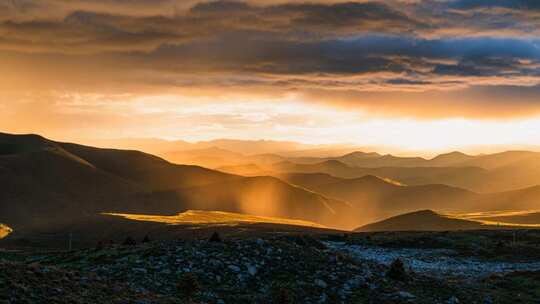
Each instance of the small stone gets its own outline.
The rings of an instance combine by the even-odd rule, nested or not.
[[[327,283],[324,281],[320,279],[316,279],[315,282],[315,284],[319,287],[325,289],[323,288],[327,288]]]
[[[445,302],[447,303],[445,304],[458,304],[460,303],[459,299],[454,296],[453,296]]]
[[[397,297],[399,297],[399,298],[408,300],[409,299],[413,299],[417,297],[412,294],[408,292],[404,291],[400,291],[398,292],[397,293]]]
[[[144,273],[145,275],[148,271],[146,269],[142,268],[133,268],[132,270],[135,272]]]
[[[214,232],[209,239],[209,242],[213,242],[220,243],[224,241],[222,239],[218,232]]]
[[[257,268],[253,266],[248,266],[248,273],[252,276],[256,275],[257,271]]]
[[[241,269],[237,266],[233,265],[229,265],[228,268],[233,271],[236,272],[240,272]]]

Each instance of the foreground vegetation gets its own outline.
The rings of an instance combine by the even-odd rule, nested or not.
[[[0,251],[0,303],[139,303],[483,303],[533,303],[540,298],[540,231],[534,230],[509,231],[425,232],[333,234],[329,235],[313,234],[308,235],[275,233],[258,236],[232,237],[215,233],[198,240],[153,241],[147,237],[129,238],[116,243],[99,243],[93,248],[70,251]]]

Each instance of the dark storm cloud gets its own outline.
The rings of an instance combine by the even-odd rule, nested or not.
[[[152,49],[164,43],[179,43],[187,39],[202,39],[239,31],[264,33],[268,32],[291,39],[310,39],[363,34],[371,32],[394,33],[414,33],[415,29],[426,27],[418,21],[414,20],[382,3],[293,4],[280,4],[264,6],[255,6],[244,2],[220,1],[198,3],[187,11],[172,10],[151,16],[131,14],[135,8],[126,9],[125,14],[107,13],[97,10],[83,10],[85,2],[79,0],[80,6],[71,5],[78,10],[66,10],[66,15],[61,18],[46,18],[49,12],[44,8],[42,16],[28,20],[21,17],[20,10],[13,14],[13,20],[6,20],[0,24],[0,29],[8,45],[31,51],[35,48],[42,50],[48,48],[65,51],[70,47],[72,52],[92,52],[96,50],[94,46],[101,45],[104,50],[122,46],[127,51],[140,50],[142,45]],[[136,1],[141,5],[152,3],[148,1]],[[117,5],[126,1],[108,1]],[[90,45],[91,49],[84,49],[85,43]],[[105,5],[106,1],[94,3]],[[132,50],[128,42],[133,44]]]
[[[143,87],[152,87],[159,92],[171,88],[193,89],[262,90],[303,92],[316,90],[349,92],[356,101],[358,92],[414,92],[458,90],[503,86],[510,91],[537,86],[540,82],[540,17],[538,1],[427,0],[419,1],[385,0],[371,1],[316,0],[309,2],[286,0],[220,1],[181,0],[13,0],[0,3],[0,70],[11,75],[0,88],[24,87],[25,80],[36,79],[33,87],[57,90],[110,90],[138,92]]]
[[[540,2],[536,0],[458,0],[451,3],[450,7],[458,9],[486,8],[490,8],[499,7],[512,9],[527,10],[540,10]]]
[[[461,83],[466,84],[478,77],[485,78],[493,77],[516,78],[539,76],[540,54],[537,47],[538,41],[524,41],[516,39],[476,39],[472,38],[447,40],[441,39],[429,40],[423,39],[383,36],[370,36],[351,39],[333,39],[322,41],[302,41],[280,40],[270,36],[264,39],[260,36],[251,37],[246,34],[238,34],[215,40],[179,45],[167,45],[149,53],[132,54],[134,62],[145,62],[156,68],[177,72],[189,70],[195,72],[213,71],[217,72],[248,73],[255,75],[304,76],[309,75],[315,76],[326,75],[349,77],[378,73],[386,73],[408,78],[409,84],[425,84],[427,79],[433,79],[429,83],[437,82],[437,77],[456,76]]]

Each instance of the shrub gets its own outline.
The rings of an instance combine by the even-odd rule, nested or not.
[[[143,238],[142,243],[149,243],[151,241],[148,235],[147,235]]]
[[[190,300],[200,292],[201,288],[199,283],[195,274],[191,273],[186,273],[182,275],[177,284],[177,289],[180,295],[185,298]]]
[[[219,242],[219,243],[223,242],[223,241],[221,237],[218,232],[214,232],[209,239],[209,242]]]
[[[124,241],[122,244],[122,245],[127,246],[134,246],[136,245],[136,241],[131,237],[128,236]]]
[[[99,241],[96,245],[96,248],[94,249],[98,250],[96,251],[103,250],[105,246],[104,245],[103,241]]]
[[[291,298],[288,290],[283,287],[281,287],[274,291],[274,293],[272,297],[272,303],[275,304],[289,304],[292,302],[290,298]]]
[[[408,275],[405,269],[405,268],[404,264],[402,260],[398,258],[398,259],[394,260],[390,266],[390,269],[387,271],[386,276],[394,280],[403,281],[407,281],[408,279]]]

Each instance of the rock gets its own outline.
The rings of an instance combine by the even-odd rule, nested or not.
[[[136,245],[136,241],[131,237],[128,236],[124,241],[122,244],[122,245],[127,246],[134,246]]]
[[[253,266],[249,265],[251,266],[246,267],[248,268],[248,272],[251,276],[255,276],[257,273],[257,268]]]
[[[400,291],[396,293],[396,296],[401,299],[408,300],[414,299],[417,297],[412,294],[408,292],[404,291]]]
[[[405,269],[404,263],[403,263],[401,259],[397,258],[399,259],[394,260],[390,266],[390,269],[387,271],[386,276],[394,280],[401,281],[406,281],[410,278],[409,277]]]
[[[458,304],[460,303],[459,299],[454,296],[453,296],[447,300],[446,303],[447,304]]]
[[[323,288],[327,288],[327,284],[324,280],[318,279],[316,279],[315,282],[315,284],[319,287],[325,289]]]
[[[222,239],[218,232],[214,232],[209,239],[209,242],[213,242],[220,243],[224,241]]]
[[[242,270],[237,266],[233,265],[229,265],[228,268],[233,271],[235,272],[239,272]]]
[[[208,262],[208,264],[213,268],[217,268],[215,269],[221,268],[223,267],[223,263],[221,261],[214,259],[210,259]]]
[[[133,268],[132,270],[135,272],[146,274],[148,272],[147,269],[141,268]]]

